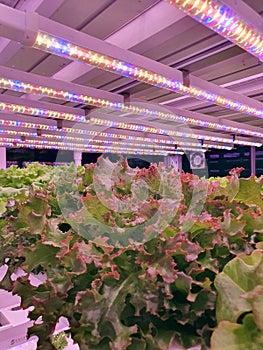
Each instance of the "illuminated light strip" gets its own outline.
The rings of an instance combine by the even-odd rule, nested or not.
[[[184,132],[175,131],[169,130],[165,130],[157,128],[140,125],[134,124],[128,124],[120,122],[113,121],[97,118],[90,117],[90,122],[97,125],[101,125],[109,127],[120,128],[128,130],[148,132],[158,134],[163,134],[171,136],[187,138],[192,138],[196,139],[216,142],[227,143],[238,143],[243,145],[259,147],[263,144],[258,142],[233,140],[232,139],[214,136],[195,134]]]
[[[138,141],[149,142],[167,144],[174,145],[174,140],[169,140],[154,138],[148,138],[139,136],[119,134],[114,132],[110,133],[83,129],[75,129],[68,127],[63,127],[59,130],[56,126],[41,124],[37,123],[37,124],[33,123],[0,119],[0,125],[12,127],[21,127],[29,129],[37,129],[51,131],[55,131],[65,133],[74,133],[76,134],[98,136],[109,138],[119,138],[127,140],[136,140]]]
[[[101,108],[128,113],[134,113],[138,115],[148,116],[156,118],[157,117],[161,119],[185,123],[206,128],[230,132],[236,134],[245,135],[255,137],[263,138],[263,133],[262,133],[241,128],[234,127],[219,123],[196,119],[180,115],[176,115],[172,113],[149,109],[147,108],[119,103],[78,94],[62,90],[58,90],[38,85],[34,85],[15,80],[3,78],[0,78],[0,87],[14,91],[16,91],[48,97],[74,102],[86,104]]]
[[[263,110],[252,107],[242,103],[193,86],[184,86],[180,81],[174,80],[169,78],[133,65],[129,63],[86,49],[77,46],[67,41],[39,31],[33,47],[63,57],[83,62],[104,70],[149,84],[167,90],[184,94],[209,103],[214,103],[228,109],[240,112],[260,118],[263,118]]]
[[[45,117],[54,118],[71,121],[80,122],[86,122],[86,120],[85,116],[78,115],[69,113],[61,112],[45,109],[32,107],[14,104],[12,103],[8,103],[0,102],[0,110],[3,111],[18,113],[36,116],[40,116]]]
[[[19,138],[6,138],[0,137],[0,142],[5,143],[9,147],[10,143],[17,147],[23,147],[28,145],[32,146],[39,146],[45,148],[61,149],[74,150],[78,150],[82,152],[88,152],[92,151],[97,152],[110,152],[114,151],[124,153],[130,153],[155,155],[159,155],[178,154],[183,154],[183,152],[174,151],[168,152],[170,151],[157,151],[153,149],[145,150],[141,148],[125,147],[107,146],[95,145],[88,145],[78,144],[67,142],[57,142],[42,140],[27,140],[23,141]]]
[[[118,141],[105,140],[97,139],[86,139],[67,136],[57,135],[47,134],[43,134],[40,136],[47,138],[55,138],[59,139],[64,140],[80,141],[90,143],[88,142],[101,143],[112,144],[121,145],[132,146],[148,148],[158,148],[166,150],[174,150],[175,148],[175,144],[181,148],[182,149],[185,147],[195,147],[195,151],[199,147],[201,150],[201,146],[199,143],[195,142],[188,142],[176,140],[173,142],[173,146],[168,146],[170,145],[165,146],[156,144],[145,144],[130,142],[125,142],[125,143]],[[205,148],[222,149],[226,150],[230,150],[233,148],[228,146],[222,145],[215,145],[203,143],[205,144],[201,145]],[[0,132],[1,134],[1,129]]]
[[[239,140],[235,140],[234,143],[235,144],[245,146],[250,146],[261,147],[259,146],[263,144],[260,143],[255,143],[257,142],[253,143],[253,142],[250,143],[246,141]]]
[[[233,147],[222,145],[213,145],[205,143],[203,143],[203,147],[206,148],[218,149],[225,150],[231,150]]]
[[[56,147],[48,145],[40,145],[29,143],[24,143],[26,142],[21,143],[7,142],[1,142],[0,140],[0,146],[7,147],[17,148],[18,147],[24,148],[39,149],[56,149],[60,150],[77,151],[91,153],[113,153],[134,154],[149,155],[149,152],[145,152],[141,150],[139,151],[135,151],[128,149],[122,149],[114,150],[107,148],[101,149],[103,148],[93,148],[95,147],[88,149],[79,148],[65,147],[67,146]],[[162,153],[151,153],[151,155],[161,155],[166,156],[168,155],[167,151]],[[183,152],[175,152],[172,154],[183,154]]]
[[[80,95],[73,92],[63,91],[65,90],[59,90],[35,84],[25,83],[18,80],[14,80],[1,77],[0,80],[0,85],[3,89],[7,89],[26,93],[30,94],[34,94],[43,96],[47,96],[53,98],[60,99],[77,103],[87,104],[92,105],[96,107],[107,108],[114,110],[122,110],[122,105],[125,106],[124,104],[117,102],[112,102],[108,100],[93,97],[84,95]]]
[[[177,137],[190,138],[208,141],[224,143],[238,143],[243,145],[259,147],[261,146],[261,143],[249,141],[232,140],[228,138],[217,137],[213,136],[198,134],[167,130],[156,128],[135,124],[128,124],[120,122],[111,121],[92,117],[89,121],[97,125],[101,125],[109,127],[120,128],[126,130],[130,130],[142,132],[146,132],[156,134],[160,134]],[[16,121],[0,120],[0,125],[13,126],[30,128],[36,127],[41,129],[57,131],[62,129],[59,129],[55,126],[46,126],[38,124]],[[81,133],[91,135],[101,136],[112,137],[113,133],[103,133],[96,131],[85,130],[81,130]],[[141,138],[134,136],[130,136],[126,139],[134,140],[138,140],[146,142],[149,141],[149,139],[145,138]],[[150,139],[150,142],[154,141],[155,142],[161,142],[159,139]],[[173,144],[177,141],[173,140],[165,140],[170,142],[168,144]],[[70,128],[62,128],[67,132],[72,132]],[[219,149],[229,149],[223,146]],[[23,109],[19,112],[23,114]]]
[[[97,143],[105,143],[111,145],[118,145],[138,147],[159,149],[170,150],[175,150],[174,146],[167,145],[151,144],[136,143],[129,141],[128,142],[114,141],[106,139],[101,140],[99,139],[88,139],[77,137],[60,135],[46,134],[41,134],[41,137],[49,139],[58,139],[63,141],[67,143],[71,141],[80,142],[82,142],[84,147],[86,145],[84,144]],[[12,130],[1,130],[0,128],[0,134],[12,135],[30,137],[39,137],[37,133],[35,132],[24,132]],[[198,146],[198,144],[194,143],[188,143],[180,142],[180,144],[188,146]]]
[[[230,8],[219,1],[213,0],[193,0],[189,1],[183,0],[168,0],[169,2],[182,10],[193,18],[207,27],[215,31],[229,40],[242,48],[256,57],[261,61],[263,61],[263,34],[257,30],[255,26],[246,22],[236,13]]]
[[[31,144],[42,145],[47,145],[55,147],[64,147],[62,146],[71,147],[72,147],[72,149],[78,148],[77,149],[89,150],[90,148],[94,148],[99,149],[106,150],[128,150],[138,152],[142,150],[143,151],[144,151],[142,148],[128,147],[125,145],[125,147],[109,146],[95,145],[81,144],[69,142],[53,141],[41,140],[31,139],[26,141]],[[21,143],[21,138],[12,139],[10,138],[5,138],[1,137],[0,139],[5,142],[9,142],[13,140],[12,142]],[[148,149],[150,150],[145,150],[145,152],[154,153],[155,153],[155,151],[155,150]],[[171,153],[175,153],[173,149]],[[158,154],[159,152],[160,151],[156,151]],[[164,150],[166,151],[164,152],[170,152],[168,151]]]
[[[15,140],[11,139],[2,142],[0,137],[0,146],[7,147],[15,147],[39,149],[51,149],[64,150],[86,152],[104,153],[108,152],[109,153],[129,153],[145,155],[161,155],[166,156],[171,155],[182,155],[188,151],[194,151],[205,152],[205,149],[193,148],[190,147],[186,149],[173,151],[174,152],[158,152],[154,151],[150,152],[142,150],[135,150],[128,148],[119,148],[101,147],[97,147],[97,146],[89,148],[75,147],[73,148],[69,146],[57,146],[45,144],[39,144],[23,141],[22,143],[19,138],[19,142]]]
[[[225,143],[234,143],[231,139],[224,138],[198,134],[184,133],[180,132],[156,128],[135,124],[129,124],[120,122],[110,121],[98,118],[91,117],[89,121],[97,125],[103,125],[109,127],[119,128],[127,130],[131,130],[143,132],[173,136],[180,137],[185,137],[209,141]],[[66,119],[71,121],[74,120],[77,122],[83,122],[87,123],[85,116],[76,115],[67,113],[63,113],[44,109],[29,107],[21,105],[0,102],[0,110],[19,113],[24,114],[46,116],[56,118],[61,118]],[[261,146],[261,143],[254,142],[250,141],[246,141],[241,144],[244,144],[259,147]],[[21,121],[15,124],[22,127]]]
[[[161,149],[170,150],[174,150],[175,144],[181,148],[187,147],[187,149],[190,147],[200,148],[200,144],[196,142],[188,142],[176,140],[172,142],[172,146],[168,145],[167,146],[156,144],[151,143],[146,144],[130,142],[126,142],[114,141],[108,140],[108,136],[111,134],[106,133],[103,135],[98,135],[101,137],[106,137],[106,140],[96,139],[86,139],[78,137],[73,136],[63,135],[48,134],[42,133],[41,137],[49,139],[56,139],[68,141],[74,141],[90,143],[90,142],[99,143],[103,143],[117,145],[135,146],[139,147]],[[0,134],[12,135],[16,135],[28,137],[39,137],[37,132],[28,132],[12,130],[0,130]],[[205,144],[201,145],[205,148],[222,149],[228,150],[232,149],[232,147],[221,145]],[[0,124],[5,121],[0,120]],[[71,129],[71,132],[74,132],[74,129]]]
[[[127,130],[133,130],[143,132],[147,132],[157,134],[169,135],[183,137],[187,137],[196,139],[198,137],[199,139],[217,142],[233,143],[231,139],[219,137],[210,136],[198,134],[198,135],[194,134],[177,132],[168,130],[144,126],[144,125],[133,124],[129,124],[120,122],[110,121],[98,118],[91,117],[89,121],[97,125],[102,125],[110,127],[119,128]],[[87,122],[85,116],[73,115],[75,114],[62,113],[54,111],[28,107],[22,106],[22,105],[2,103],[0,101],[0,110],[25,114],[55,117],[59,118],[60,114],[65,117],[66,114],[72,118],[76,118],[75,121],[78,122]],[[46,114],[42,113],[41,111],[46,111]],[[79,121],[78,118],[85,118]],[[255,142],[252,144],[256,146]],[[74,119],[67,119],[70,120]]]

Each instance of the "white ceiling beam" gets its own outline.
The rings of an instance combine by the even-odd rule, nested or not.
[[[81,47],[98,52],[104,55],[116,58],[153,72],[166,77],[172,78],[182,83],[183,81],[183,76],[182,72],[143,56],[123,49],[116,46],[93,37],[46,18],[39,16],[39,29],[44,32],[63,39]],[[236,93],[228,89],[223,88],[203,80],[190,74],[189,78],[191,86],[201,89],[209,91],[218,95],[249,106],[255,108],[263,110],[263,103]],[[4,7],[5,16],[9,14],[10,10],[16,11],[15,17],[21,16],[25,19],[25,15],[23,12],[16,10]],[[0,26],[0,35],[7,35],[4,30],[5,26]],[[8,23],[6,27],[11,28],[12,24]],[[17,25],[13,23],[15,29]],[[26,30],[26,24],[24,29]]]
[[[263,73],[259,73],[254,75],[253,75],[240,79],[234,80],[230,82],[220,85],[223,88],[227,88],[239,94],[243,94],[248,95],[255,91],[262,90],[262,81],[258,80],[263,78]],[[177,107],[182,109],[187,108],[200,107],[208,105],[202,101],[196,100],[187,96],[179,96],[181,97],[176,97],[165,101],[160,103],[162,105],[168,105],[172,103],[177,103]],[[235,85],[242,84],[244,83],[244,85],[235,87]],[[153,88],[149,87],[148,91]]]
[[[22,11],[35,12],[39,13],[41,15],[46,17],[50,17],[61,5],[65,0],[24,0],[19,2],[16,8]],[[10,40],[6,38],[0,38],[0,65],[3,65],[7,63],[11,57],[12,57],[21,49],[21,45],[16,42]]]
[[[23,72],[9,68],[4,67],[0,67],[0,78],[3,78],[19,80],[24,83],[29,83],[34,85],[37,80],[39,86],[47,87],[58,90],[68,91],[75,94],[80,94],[108,100],[112,102],[117,102],[124,103],[124,96],[100,90],[58,80],[48,78],[31,73]],[[207,121],[213,123],[222,123],[228,126],[243,129],[245,129],[256,132],[263,132],[262,129],[245,125],[240,123],[232,123],[224,118],[208,116],[208,115],[181,109],[170,106],[165,107],[175,115],[179,115],[197,120]],[[38,108],[55,109],[59,105],[50,103],[46,104],[43,102],[37,103],[33,105],[31,99],[27,101],[16,98],[12,98],[9,96],[8,102],[19,104],[27,104]],[[71,108],[70,110],[62,110],[69,113],[83,113],[82,109]],[[133,117],[133,122],[139,121],[141,124],[143,120],[151,121],[151,119],[145,119],[141,116],[138,116],[138,119]],[[146,101],[135,99],[131,99],[130,102],[136,104],[145,103]],[[159,110],[163,106],[153,103],[151,109]],[[160,119],[160,124],[164,125],[165,121]],[[96,109],[96,113],[100,113],[100,109]],[[195,126],[189,125],[191,129]],[[175,121],[174,125],[179,125]],[[113,115],[111,111],[109,115]],[[258,78],[258,75],[254,77]],[[117,118],[123,117],[121,116]]]
[[[220,0],[221,3],[223,3],[230,8],[246,22],[256,27],[259,31],[263,32],[263,19],[260,14],[255,11],[252,7],[247,4],[242,0]]]
[[[130,49],[135,46],[166,29],[186,16],[184,13],[178,10],[175,12],[171,11],[169,3],[160,2],[145,12],[105,39],[106,42],[116,45],[124,49]],[[85,74],[94,69],[94,67],[87,65],[81,65],[77,62],[73,62],[68,65],[53,75],[54,78],[69,81],[75,80]],[[182,26],[178,30],[182,32],[183,28]]]
[[[173,123],[173,125],[161,123],[161,120],[156,122],[150,119],[148,121],[145,117],[142,121],[140,117],[136,118],[131,118],[123,116],[117,116],[111,113],[107,113],[99,109],[95,109],[90,112],[89,117],[99,118],[101,119],[125,123],[126,124],[136,124],[145,125],[151,127],[165,129],[171,131],[180,131],[184,132],[193,133],[197,137],[201,134],[203,135],[217,137],[219,133],[208,131],[191,129],[187,126],[182,123]],[[83,109],[79,109],[71,107],[44,102],[21,99],[17,97],[5,95],[0,95],[0,102],[9,103],[31,107],[36,108],[48,109],[49,110],[61,112],[81,115],[85,115],[85,111]],[[110,129],[110,127],[104,126],[97,126],[104,129]],[[232,139],[227,134],[222,136],[228,139]],[[87,129],[91,127],[92,123],[87,123]],[[75,122],[75,126],[76,125],[80,124]],[[36,117],[35,118],[35,122],[37,122]]]
[[[86,34],[82,33],[63,25],[42,17],[39,17],[40,29],[56,37],[60,37],[68,41],[80,46],[108,56],[113,57],[154,72],[161,75],[183,82],[183,76],[181,71],[170,67],[138,54],[134,53],[98,39]],[[221,87],[189,74],[190,85],[200,89],[206,90],[226,98],[231,99],[240,103],[246,104],[254,108],[263,109],[263,103],[260,102],[237,93],[225,88]]]
[[[83,109],[79,108],[75,108],[58,104],[51,103],[47,102],[38,101],[22,99],[21,98],[8,95],[5,95],[1,94],[0,97],[0,102],[8,104],[13,104],[31,107],[35,108],[44,109],[55,111],[63,113],[69,113],[83,116],[85,115],[85,111]]]
[[[124,98],[122,95],[105,91],[90,87],[88,87],[72,83],[54,79],[48,77],[40,76],[36,74],[25,72],[10,68],[0,66],[0,78],[4,78],[9,79],[16,80],[34,85],[36,84],[45,87],[51,88],[57,90],[62,90],[74,93],[75,94],[90,96],[90,97],[104,99],[116,102],[124,103]]]
[[[259,41],[262,40],[263,26],[263,18],[253,9],[242,0],[218,0],[201,3],[194,1],[190,2],[193,6],[189,5],[189,0],[187,1],[182,0],[178,1],[175,0],[170,3],[179,8],[198,22],[214,31],[220,35],[231,41],[262,61],[263,57],[261,48],[258,46],[259,50],[253,50],[249,41],[253,38],[255,44],[260,45]],[[240,31],[238,31],[236,26],[233,30],[232,24],[234,23],[240,25],[242,22],[242,31],[245,31],[245,35],[249,35],[244,41],[243,38],[244,33],[242,32],[242,36],[240,39]],[[206,22],[207,17],[212,18],[212,21]],[[225,9],[228,9],[228,16],[225,17],[226,13]],[[210,14],[207,13],[210,9]]]
[[[36,38],[39,25],[38,20],[39,18],[37,14],[33,12],[22,12],[18,10],[8,7],[4,5],[0,4],[1,22],[0,31],[0,35],[9,39],[20,42],[29,45],[33,45]]]

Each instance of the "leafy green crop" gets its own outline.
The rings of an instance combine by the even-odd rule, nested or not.
[[[38,184],[39,186],[50,181],[54,172],[55,168],[44,165],[40,165],[39,163],[30,163],[32,164],[27,164],[26,168],[19,168],[16,166],[12,166],[6,169],[7,170],[0,169],[0,182],[2,187],[22,188],[26,186],[32,185],[34,183]]]
[[[44,187],[48,183],[51,181],[54,173],[54,168],[43,165],[37,163],[27,164],[26,168],[21,169],[16,166],[12,166],[6,169],[7,170],[0,169],[0,217],[6,210],[6,206],[10,205],[9,201],[15,200],[19,201],[24,199],[28,194],[30,187],[35,189]]]
[[[263,266],[263,250],[257,249],[250,255],[241,254],[227,264],[221,273],[219,273],[215,280],[215,285],[218,292],[217,307],[217,320],[220,324],[212,336],[212,350],[226,349],[237,350],[259,350],[263,348],[263,280],[262,276]]]
[[[225,181],[207,181],[190,174],[179,174],[173,170],[152,165],[149,169],[130,169],[125,162],[111,163],[107,160],[100,160],[98,166],[48,168],[37,165],[22,170],[14,168],[1,173],[5,188],[13,188],[11,177],[16,173],[20,180],[6,197],[7,205],[0,218],[0,265],[6,263],[10,267],[0,286],[20,295],[24,307],[35,306],[30,316],[35,321],[42,315],[43,324],[35,324],[29,332],[39,335],[39,350],[62,348],[64,344],[64,335],[53,337],[52,333],[60,316],[66,316],[70,322],[72,338],[79,344],[81,350],[150,350],[187,349],[198,345],[202,349],[226,349],[225,345],[234,344],[231,349],[242,350],[251,339],[261,347],[262,334],[261,297],[262,293],[261,246],[263,229],[261,181],[253,177],[247,180],[239,178],[239,171],[235,169]],[[37,287],[30,285],[29,274],[44,272],[47,276],[47,281]],[[27,274],[14,281],[10,280],[11,274],[21,267]],[[223,343],[223,335],[228,336],[228,343]]]

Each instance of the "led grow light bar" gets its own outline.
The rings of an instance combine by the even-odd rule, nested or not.
[[[44,149],[47,146],[51,148],[56,149],[78,150],[82,152],[89,152],[91,151],[103,153],[111,152],[113,151],[123,153],[132,153],[140,154],[159,155],[178,154],[183,154],[183,152],[179,152],[174,150],[171,151],[161,150],[150,149],[144,150],[141,148],[129,147],[125,147],[97,145],[89,145],[66,142],[39,140],[33,139],[21,141],[21,138],[16,138],[0,137],[0,142],[8,144],[12,143],[18,147],[23,147],[24,145],[37,146],[43,146]]]
[[[263,118],[263,110],[245,104],[196,87],[183,85],[180,81],[174,80],[164,76],[123,61],[101,54],[97,52],[85,49],[70,42],[42,32],[38,32],[36,40],[33,47],[63,57],[87,63],[93,66],[116,74],[134,79],[160,88],[190,96],[209,103],[214,103],[225,108],[254,116],[259,118]]]
[[[1,77],[0,80],[0,87],[14,91],[17,91],[32,94],[40,95],[44,97],[49,97],[77,103],[87,104],[92,106],[120,112],[129,113],[163,119],[166,120],[171,120],[188,124],[217,130],[230,132],[234,134],[237,134],[263,138],[263,133],[226,125],[220,123],[197,119],[163,111],[153,110],[148,108],[130,105],[118,102],[114,102],[104,99],[96,98],[67,91],[55,89],[34,84],[26,83],[16,80]]]
[[[55,111],[46,109],[38,108],[10,103],[8,103],[0,102],[0,110],[9,112],[18,113],[36,116],[40,116],[44,117],[61,119],[70,121],[81,122],[86,122],[86,120],[85,116],[74,114]]]
[[[239,140],[234,139],[234,140],[227,138],[216,136],[205,135],[188,133],[189,132],[184,132],[169,130],[165,130],[157,128],[151,127],[135,124],[130,124],[119,122],[102,119],[96,118],[90,118],[90,122],[97,125],[101,125],[109,127],[120,128],[128,130],[140,131],[158,134],[163,134],[176,137],[191,138],[209,141],[225,143],[233,143],[241,145],[260,147],[262,144],[258,142]]]
[[[178,137],[185,137],[215,142],[228,143],[236,143],[239,141],[233,141],[229,138],[218,137],[207,135],[197,134],[175,131],[168,130],[157,128],[136,124],[132,124],[120,122],[111,121],[93,117],[89,118],[89,123],[92,123],[96,125],[101,125],[109,127],[118,128],[127,130],[131,130],[156,134],[166,135]],[[0,102],[0,110],[4,111],[13,112],[30,115],[48,116],[50,117],[57,118],[61,117],[71,121],[75,119],[76,122],[87,122],[85,116],[76,115],[69,113],[59,112],[40,108],[28,107],[27,106]],[[245,141],[245,145],[261,146],[261,143],[249,141]]]
[[[144,144],[140,143],[128,142],[115,141],[109,140],[107,135],[97,135],[101,137],[106,137],[106,139],[96,139],[94,138],[90,139],[82,138],[74,136],[50,134],[41,133],[41,137],[48,139],[52,139],[65,140],[65,142],[72,141],[91,143],[105,143],[111,145],[111,144],[115,145],[132,146],[148,148],[160,149],[169,150],[175,150],[175,142],[176,146],[180,146],[181,149],[192,147],[192,149],[200,148],[202,146],[203,148],[222,149],[228,150],[232,149],[232,147],[221,145],[216,145],[204,143],[201,145],[195,142],[191,142],[181,141],[177,140],[172,142],[172,146],[168,145],[164,146],[165,145],[153,144]],[[9,135],[16,135],[28,137],[40,137],[36,132],[30,132],[20,131],[14,130],[0,129],[0,134]],[[71,133],[75,131],[74,129],[71,129]],[[2,122],[0,119],[0,124]]]
[[[130,149],[120,149],[116,150],[108,148],[95,148],[95,147],[88,149],[79,148],[75,148],[64,146],[56,147],[48,145],[41,145],[24,142],[4,142],[0,141],[0,146],[4,147],[19,148],[44,149],[53,149],[62,150],[75,151],[91,153],[102,153],[133,154],[145,155],[149,155],[149,152],[145,152],[141,150],[139,151],[138,152]],[[166,156],[168,155],[167,151],[162,153],[151,153],[151,155],[161,155]],[[172,154],[183,154],[183,152],[175,152]]]
[[[239,46],[256,57],[261,61],[263,61],[263,35],[256,27],[251,24],[246,22],[243,18],[230,8],[219,1],[215,0],[168,0],[169,2],[177,7],[196,20]]]
[[[83,143],[83,147],[87,144],[90,145],[93,143],[104,143],[109,145],[130,146],[144,148],[151,148],[165,150],[175,150],[174,146],[168,145],[150,144],[131,142],[132,141],[124,142],[105,139],[99,139],[91,138],[93,139],[82,138],[73,136],[69,136],[50,134],[46,134],[44,133],[40,135],[44,139],[56,139],[66,143],[71,142],[78,142]],[[39,138],[37,132],[27,132],[12,130],[6,130],[0,129],[0,134],[5,135],[11,135],[22,136],[32,138]],[[177,144],[181,143],[182,145],[189,146],[199,146],[195,143],[191,143],[179,142]]]
[[[108,138],[114,138],[128,140],[135,140],[145,142],[159,143],[163,144],[174,145],[174,141],[170,140],[154,138],[149,138],[138,136],[121,134],[115,133],[117,132],[111,133],[103,132],[84,129],[78,129],[67,127],[62,126],[61,129],[56,126],[36,123],[32,123],[20,121],[8,120],[4,119],[0,119],[0,125],[5,126],[12,127],[16,127],[30,129],[36,129],[50,131],[54,131],[62,133],[70,133],[88,136],[96,136]],[[65,138],[66,136],[61,135]]]

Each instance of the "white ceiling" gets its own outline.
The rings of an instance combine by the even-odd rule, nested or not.
[[[0,3],[23,11],[28,9],[53,20],[120,47],[177,69],[191,73],[191,75],[259,101],[263,101],[263,67],[262,62],[209,29],[198,23],[174,7],[162,0],[51,0],[1,0]],[[174,107],[216,117],[219,122],[221,118],[256,127],[263,132],[263,120],[255,117],[231,111],[222,107],[210,104],[166,90],[161,89],[85,65],[31,48],[22,46],[14,41],[10,41],[5,38],[0,38],[0,65],[22,71],[98,89],[118,94],[129,94],[131,101],[145,101],[155,104],[160,104],[159,108],[167,108]],[[56,100],[49,98],[41,98],[1,89],[0,103],[1,95],[20,96],[21,100],[30,99],[44,101],[78,108],[84,108],[78,104]],[[255,0],[244,0],[248,5],[261,15],[263,14],[263,1]],[[171,124],[164,121],[158,120],[164,127],[169,128]],[[207,129],[207,131],[218,133],[214,130]],[[44,124],[44,118],[40,118]]]

